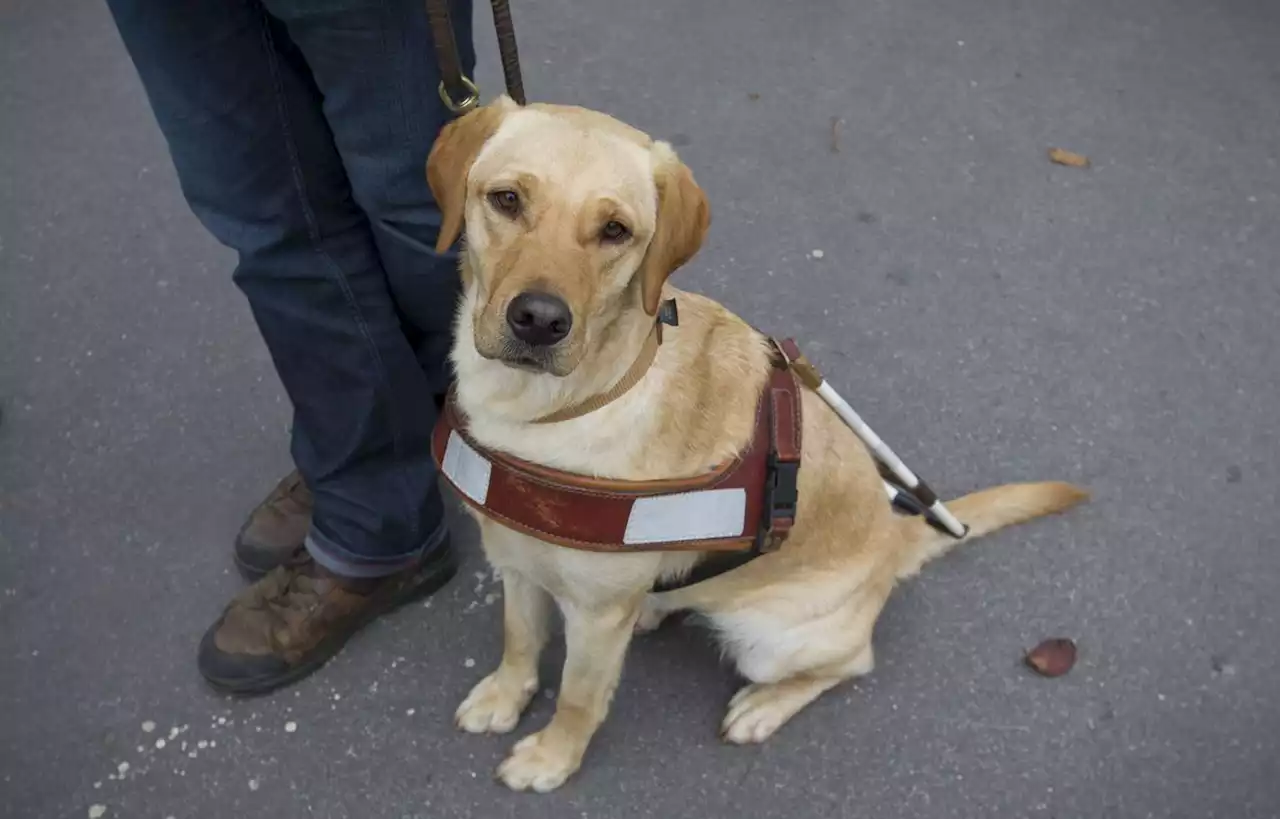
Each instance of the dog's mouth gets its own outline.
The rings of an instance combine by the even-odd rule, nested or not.
[[[536,356],[526,354],[522,354],[511,357],[503,357],[499,360],[507,366],[511,368],[528,372],[541,373],[549,371],[546,363]]]
[[[565,377],[575,369],[578,360],[567,338],[563,343],[545,346],[529,344],[511,334],[501,332],[493,334],[476,332],[474,339],[475,350],[483,359],[504,365],[508,369],[531,374],[542,374],[558,377]]]
[[[494,354],[485,356],[515,370],[533,373],[546,373],[555,374],[556,370],[555,364],[557,356],[552,348],[533,347],[513,339],[505,339],[498,350]]]

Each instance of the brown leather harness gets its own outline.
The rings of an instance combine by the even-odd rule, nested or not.
[[[541,466],[486,447],[473,438],[451,389],[433,433],[432,453],[442,475],[469,505],[509,528],[564,547],[597,552],[700,551],[722,556],[707,563],[724,571],[782,546],[795,522],[802,443],[801,385],[792,362],[803,361],[793,341],[774,342],[773,366],[757,403],[753,433],[740,455],[702,475],[664,480],[640,481],[600,479]]]

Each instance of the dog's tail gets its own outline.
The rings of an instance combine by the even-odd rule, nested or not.
[[[1065,481],[1007,484],[978,491],[946,503],[948,508],[969,530],[964,538],[959,539],[935,529],[920,517],[901,518],[899,522],[904,530],[906,547],[896,575],[902,580],[915,574],[928,562],[944,554],[954,547],[1008,526],[1070,509],[1089,498],[1089,492]]]

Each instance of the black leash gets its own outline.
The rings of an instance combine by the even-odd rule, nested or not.
[[[463,71],[449,9],[449,0],[426,0],[426,7],[441,77],[439,92],[442,101],[453,113],[464,114],[479,105],[479,88]],[[491,0],[492,9],[507,94],[520,105],[525,105],[526,101],[513,22],[508,0]]]

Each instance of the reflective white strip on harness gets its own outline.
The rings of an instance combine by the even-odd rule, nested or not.
[[[637,498],[632,505],[627,522],[623,541],[624,545],[639,545],[696,540],[742,537],[746,530],[747,492],[740,488],[706,490]],[[475,503],[483,507],[486,503],[492,475],[492,464],[455,431],[451,430],[442,461],[442,471],[457,488]]]
[[[482,506],[486,503],[493,465],[482,456],[455,431],[451,431],[442,462],[442,470],[451,482],[464,494],[474,502]]]
[[[635,545],[692,540],[715,539],[741,536],[745,533],[747,493],[743,488],[708,490],[639,498],[633,503],[626,526],[624,544]]]

